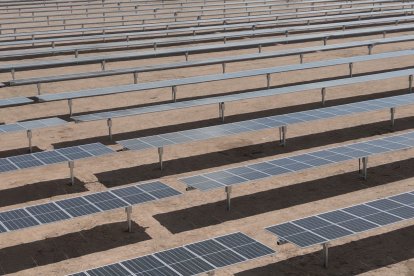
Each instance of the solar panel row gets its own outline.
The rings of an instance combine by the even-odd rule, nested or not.
[[[33,100],[23,97],[13,97],[15,98],[0,99],[0,107],[5,107],[17,105],[32,103],[33,101]]]
[[[0,65],[0,72],[9,72],[12,70],[28,70],[46,68],[52,68],[64,66],[69,66],[98,63],[103,61],[108,62],[112,62],[166,56],[182,54],[203,53],[221,50],[232,50],[275,45],[276,41],[273,37],[272,39],[260,39],[238,42],[230,42],[223,44],[204,45],[189,47],[182,46],[178,48],[166,49],[162,49],[155,51],[143,51],[139,53],[134,52],[101,56],[91,56],[66,59],[45,61],[25,62],[21,63]],[[337,50],[349,48],[402,42],[410,41],[414,40],[414,35],[406,35],[394,37],[368,40],[364,41],[358,41],[322,46],[316,46],[304,48],[297,48],[278,51],[280,56],[296,55],[324,51]]]
[[[276,225],[267,228],[265,229],[278,236],[279,240],[289,242],[303,248],[319,244],[326,243],[333,240],[391,224],[414,218],[414,191],[412,191],[352,206],[335,210],[320,214]]]
[[[13,38],[29,36],[32,37],[47,35],[51,36],[55,34],[63,35],[81,33],[88,34],[88,32],[104,32],[118,31],[122,30],[127,31],[132,29],[143,28],[149,29],[154,28],[166,29],[167,25],[170,30],[175,27],[184,25],[188,28],[194,28],[206,22],[212,23],[210,18],[205,20],[186,21],[163,23],[139,24],[135,24],[116,26],[93,27],[85,28],[76,28],[61,30],[35,31],[29,32],[24,32],[1,34],[0,39],[7,38]],[[386,10],[378,12],[360,12],[357,14],[340,14],[320,16],[305,17],[288,19],[283,18],[279,19],[280,23],[306,22],[306,20],[313,22],[317,22],[321,20],[340,19],[363,18],[366,16],[380,16],[402,14],[406,15],[412,10],[408,8],[401,10]],[[232,27],[241,25],[245,26],[254,25],[261,22],[265,22],[268,20],[263,20],[250,23],[235,23],[227,26]],[[253,20],[258,16],[247,16],[242,18]],[[224,19],[214,19],[214,22],[221,23]],[[202,29],[209,28],[209,26],[199,27]],[[267,21],[272,22],[274,16]],[[7,28],[0,28],[0,30],[7,30]],[[264,17],[262,15],[258,17]]]
[[[45,46],[52,42],[56,44],[60,42],[70,42],[74,43],[85,42],[91,42],[96,40],[121,38],[124,39],[127,37],[131,40],[140,38],[143,39],[148,39],[147,36],[162,35],[188,35],[188,33],[193,33],[193,37],[196,32],[210,31],[214,30],[219,31],[225,30],[225,34],[230,37],[234,33],[230,31],[233,28],[237,29],[250,27],[253,26],[256,28],[272,28],[273,34],[282,34],[298,32],[324,30],[343,28],[358,27],[375,24],[402,23],[412,21],[414,16],[395,17],[391,17],[372,19],[345,22],[318,24],[301,26],[285,27],[281,27],[274,30],[274,24],[279,22],[279,20],[229,25],[197,27],[163,30],[126,32],[110,34],[89,35],[52,38],[47,38],[31,39],[12,41],[0,41],[0,47],[6,46],[37,45],[43,45]]]
[[[0,173],[12,171],[22,169],[41,166],[53,164],[80,159],[108,154],[114,152],[113,150],[100,143],[94,143],[78,146],[68,147],[50,151],[46,151],[29,154],[21,155],[5,158],[0,158]]]
[[[90,16],[87,18],[91,20],[114,19],[119,19],[125,16],[136,18],[142,22],[142,24],[153,21],[159,22],[161,20],[173,22],[178,20],[181,21],[189,18],[194,19],[198,18],[202,19],[211,17],[212,15],[220,19],[226,16],[228,18],[240,17],[248,15],[251,13],[270,13],[274,16],[284,16],[288,15],[292,16],[293,13],[277,13],[282,9],[279,7],[275,7],[263,5],[256,5],[256,9],[248,10],[244,8],[234,11],[230,11],[230,12],[223,10],[212,13],[203,14],[202,11],[194,14],[194,12],[187,15],[180,16],[180,12],[175,12],[174,15],[160,16],[156,16],[153,18],[142,18],[141,14],[137,14],[134,10],[127,13],[114,15],[96,16]],[[298,15],[315,14],[322,14],[332,12],[337,12],[340,10],[344,12],[355,12],[365,10],[377,11],[385,8],[404,7],[410,8],[410,4],[390,4],[370,5],[368,1],[367,5],[360,7],[343,7],[340,9],[333,7],[326,9],[307,11],[297,11],[294,13]],[[34,20],[20,20],[16,22],[21,24],[38,23],[48,23],[52,25],[64,26],[69,24],[74,21],[81,19],[79,18],[65,18],[65,24],[62,25],[62,19],[52,19]],[[312,9],[312,6],[308,6],[308,9]],[[252,5],[251,8],[255,8]],[[294,11],[296,9],[290,9]],[[10,23],[6,21],[5,23]]]
[[[56,117],[52,117],[54,118],[41,119],[37,120],[33,120],[21,122],[9,124],[0,125],[0,133],[5,133],[18,131],[29,130],[40,128],[56,126],[64,125],[68,122],[66,121]]]
[[[39,101],[51,101],[71,99],[114,94],[130,92],[135,92],[153,89],[210,82],[215,81],[227,80],[257,76],[259,75],[274,74],[285,72],[294,71],[340,65],[371,61],[390,58],[398,58],[414,54],[414,50],[404,50],[402,51],[388,52],[371,55],[365,55],[327,60],[319,61],[297,64],[240,71],[228,73],[207,75],[159,81],[130,85],[92,89],[76,91],[64,92],[56,94],[48,94],[40,95],[36,97]],[[177,63],[161,65],[150,67],[139,68],[130,71],[135,73],[153,71],[172,69],[183,67],[196,66],[203,65],[203,61],[189,63]],[[231,62],[235,62],[239,59],[243,60],[247,57],[235,58],[233,60],[222,58],[215,60],[208,60],[204,61],[204,65],[208,65],[216,63],[221,64],[227,60]],[[10,84],[15,84],[20,82],[11,81]],[[258,57],[250,56],[253,59]],[[93,73],[91,75],[87,77],[93,77]],[[52,79],[56,80],[56,76]],[[126,71],[124,69],[119,71]],[[107,75],[111,75],[109,72]]]
[[[0,54],[0,58],[12,58],[28,56],[45,55],[69,53],[72,53],[76,51],[85,51],[101,49],[105,49],[122,48],[136,46],[159,46],[180,43],[211,41],[222,39],[249,37],[259,35],[269,35],[279,33],[274,29],[263,29],[265,30],[245,31],[235,32],[223,34],[210,34],[171,38],[164,38],[153,40],[121,42],[96,43],[84,45],[56,47],[52,48],[20,50],[9,51]],[[301,42],[312,41],[329,38],[330,39],[352,36],[358,36],[374,34],[381,34],[385,32],[396,32],[409,31],[413,29],[414,24],[406,24],[398,26],[385,26],[343,31],[321,33],[301,35],[279,38],[273,39],[275,44],[280,43]]]
[[[272,116],[232,123],[214,126],[162,134],[132,139],[117,141],[117,143],[130,150],[142,150],[152,148],[157,148],[170,145],[198,141],[232,135],[281,127],[299,123],[303,123],[323,119],[328,119],[340,116],[353,115],[360,113],[382,110],[387,108],[391,108],[414,104],[414,94],[408,94],[406,95],[396,96],[347,104],[343,105],[298,112],[281,115]]]
[[[74,116],[70,117],[77,122],[83,122],[101,120],[120,117],[132,116],[149,113],[180,109],[224,102],[228,102],[251,99],[262,97],[273,96],[309,90],[326,88],[360,83],[364,82],[385,80],[387,79],[408,76],[414,74],[414,69],[407,69],[405,70],[400,70],[349,78],[345,78],[327,81],[309,83],[278,88],[259,90],[251,92],[214,97],[163,104],[136,108],[94,113],[84,115]],[[117,88],[107,89],[107,93],[120,90]],[[132,87],[136,85],[129,85],[126,89],[133,91]]]
[[[414,131],[382,138],[377,138],[362,142],[352,143],[340,146],[282,158],[278,158],[248,165],[235,167],[227,169],[183,178],[179,179],[189,187],[203,190],[207,190],[240,184],[248,182],[290,173],[302,171],[307,169],[320,167],[326,165],[337,164],[343,162],[389,152],[406,149],[414,148]]]
[[[240,232],[230,234],[210,239],[159,252],[152,254],[89,270],[71,275],[72,276],[87,276],[110,275],[126,276],[133,275],[155,275],[184,276],[198,275],[202,273],[209,272],[231,265],[266,256],[275,254],[275,251],[250,237]]]
[[[78,217],[111,210],[166,198],[182,194],[180,192],[158,181],[139,184],[135,184],[120,188],[112,189],[102,192],[94,193],[79,197],[70,198],[42,204],[1,212],[0,213],[0,233],[13,231],[30,227],[66,220]]]

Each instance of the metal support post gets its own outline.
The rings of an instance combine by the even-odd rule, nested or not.
[[[222,69],[223,75],[226,71],[226,63],[222,63]]]
[[[173,102],[176,102],[176,98],[177,88],[176,86],[172,86],[172,98]]]
[[[132,222],[131,218],[132,212],[132,206],[127,206],[126,208],[125,206],[125,211],[127,215],[127,222],[128,228],[127,228],[129,233],[133,232],[132,231]]]
[[[75,50],[75,58],[78,58],[79,54],[79,51],[77,50]]]
[[[157,44],[155,43],[154,42],[153,47],[154,51],[158,50],[157,49]]]
[[[220,102],[219,105],[219,116],[222,122],[224,122],[224,116],[225,104],[224,102]]]
[[[110,140],[112,141],[112,118],[108,118],[107,120],[108,132]]]
[[[364,157],[361,159],[362,163],[362,176],[364,180],[367,180],[367,176],[368,162],[368,157]]]
[[[160,170],[163,170],[163,147],[158,147],[159,162],[160,166]]]
[[[32,130],[28,129],[30,130],[27,130],[27,136],[29,144],[29,152],[32,153]]]
[[[409,93],[412,93],[413,87],[413,75],[409,75]]]
[[[328,45],[327,44],[328,37],[324,37],[324,41],[323,39],[324,43],[324,46]]]
[[[282,146],[286,146],[286,138],[287,126],[283,126],[279,127],[279,135],[280,139],[279,139],[281,147]]]
[[[226,197],[226,199],[227,211],[230,211],[231,205],[231,198],[232,186],[226,186],[225,189],[227,199]]]
[[[102,60],[101,63],[101,67],[102,71],[105,71],[105,69],[106,65],[105,67],[106,63],[105,60]]]
[[[185,53],[185,60],[188,61],[189,54],[188,51]]]
[[[259,45],[258,48],[258,52],[261,53],[262,51],[262,45]]]
[[[139,83],[138,82],[138,74],[139,73],[135,72],[133,73],[134,83],[135,84]]]
[[[70,161],[68,161],[68,166],[70,170],[70,176],[71,182],[70,184],[71,186],[74,185],[74,161],[72,160]]]
[[[71,117],[73,113],[73,100],[72,99],[68,99],[69,114]]]
[[[300,54],[300,64],[304,63],[303,62],[304,55],[302,54]]]
[[[371,44],[369,45],[368,46],[368,54],[371,55],[372,53],[373,45]]]
[[[38,95],[42,94],[41,93],[41,83],[38,83],[36,84],[37,88]]]
[[[15,70],[13,67],[11,70],[11,75],[13,80],[15,80]]]
[[[353,77],[353,63],[351,63],[353,62],[349,63],[349,76],[352,77]]]
[[[325,106],[326,90],[326,88],[322,88],[321,91],[322,102],[322,106]]]
[[[271,88],[270,87],[271,77],[270,73],[268,73],[266,74],[267,82],[267,89]]]
[[[395,107],[391,108],[390,107],[391,121],[391,128],[393,129],[395,125]]]
[[[324,263],[324,267],[327,268],[328,266],[328,252],[329,244],[327,243],[323,243],[323,247]]]

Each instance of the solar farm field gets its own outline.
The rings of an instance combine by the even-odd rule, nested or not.
[[[79,276],[182,275],[414,275],[414,173],[414,82],[414,1],[405,0],[16,0],[0,0],[0,275],[74,275]]]

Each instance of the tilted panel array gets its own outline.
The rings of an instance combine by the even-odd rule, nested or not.
[[[102,34],[95,34],[87,36],[77,35],[79,36],[56,37],[6,41],[0,41],[0,47],[13,46],[32,45],[36,43],[40,44],[45,43],[55,43],[64,42],[81,43],[86,41],[90,43],[97,40],[119,38],[123,39],[128,35],[130,39],[149,38],[145,36],[156,35],[172,35],[176,33],[179,35],[186,36],[192,32],[212,31],[215,30],[219,32],[226,30],[226,34],[233,34],[234,32],[227,33],[230,29],[244,28],[254,26],[257,28],[269,28],[274,23],[280,23],[280,21],[278,20],[260,22],[219,25],[200,27],[194,27],[174,29],[162,30],[136,31],[129,32]],[[412,21],[414,16],[407,16],[389,17],[363,20],[344,22],[329,23],[309,25],[304,25],[274,29],[275,34],[284,34],[287,32],[297,32],[325,30],[336,28],[348,28],[354,26],[360,27],[365,25],[393,23],[397,22],[401,24],[406,21]],[[218,34],[220,37],[224,34]],[[285,24],[288,20],[284,20]]]
[[[71,118],[78,122],[84,122],[102,120],[110,118],[115,118],[140,115],[155,112],[159,112],[206,105],[224,102],[228,102],[244,100],[293,93],[310,90],[349,85],[372,81],[377,81],[400,77],[408,76],[414,74],[414,69],[407,69],[405,70],[401,70],[356,77],[317,82],[283,87],[236,94],[198,99],[164,104],[143,107],[119,110],[86,114],[87,115],[72,116]]]
[[[273,74],[294,71],[332,66],[383,59],[390,58],[396,58],[414,54],[414,50],[407,50],[403,51],[388,52],[372,55],[366,55],[320,61],[305,63],[256,69],[228,73],[207,75],[151,82],[111,87],[66,92],[54,94],[46,94],[37,96],[37,99],[42,102],[62,100],[100,96],[122,93],[133,92],[176,86],[204,83],[215,81],[231,80],[241,78],[251,77],[269,74]]]
[[[56,117],[52,117],[54,118],[41,119],[37,120],[33,120],[8,124],[0,125],[0,133],[6,133],[20,131],[38,129],[36,128],[41,128],[57,126],[63,125],[67,123],[67,121],[61,119]]]
[[[258,131],[280,127],[298,123],[310,122],[315,120],[328,119],[340,116],[353,115],[365,112],[377,111],[389,108],[399,107],[414,104],[414,94],[407,94],[405,95],[383,98],[336,106],[292,113],[281,115],[272,116],[232,123],[169,133],[119,141],[116,142],[129,150],[142,150],[152,148],[157,148],[177,144],[198,141],[250,132]]]
[[[155,44],[159,46],[180,43],[191,43],[209,41],[221,39],[240,38],[254,36],[277,34],[279,32],[274,29],[264,30],[246,31],[234,32],[223,34],[211,34],[169,38],[163,38],[155,40],[141,40],[125,42],[114,42],[98,43],[73,46],[67,46],[52,48],[29,49],[9,51],[3,54],[0,54],[1,59],[44,55],[48,55],[68,53],[72,53],[76,51],[86,51],[102,49],[109,49],[138,46],[152,46]],[[406,24],[398,26],[387,26],[375,27],[345,31],[331,32],[311,34],[293,36],[273,39],[275,43],[304,42],[328,38],[332,39],[350,36],[358,36],[378,34],[385,32],[398,32],[409,31],[413,29],[414,24]]]
[[[289,242],[303,248],[327,242],[373,229],[414,218],[414,191],[413,191],[352,206],[284,223],[275,225],[265,229],[278,236],[280,240]]]
[[[275,254],[275,251],[241,232],[235,233],[206,240],[163,251],[97,268],[74,274],[70,276],[86,276],[109,275],[127,276],[134,275],[157,275],[180,276],[190,276],[212,271],[225,267],[257,258]]]
[[[92,143],[83,145],[64,148],[59,149],[50,151],[46,151],[29,154],[15,156],[4,158],[0,158],[0,173],[22,169],[47,165],[59,163],[91,157],[104,155],[115,152],[110,148],[100,143]]]
[[[179,179],[188,186],[202,190],[206,190],[235,185],[284,174],[302,171],[307,169],[320,167],[326,165],[330,165],[374,155],[406,149],[414,148],[414,131],[387,137],[374,139],[362,142],[351,143],[346,145],[311,152],[257,163],[193,176]]]
[[[0,99],[0,107],[6,107],[10,106],[26,104],[31,103],[34,101],[28,98],[22,97],[14,97],[16,98],[12,98]]]
[[[102,212],[162,199],[174,196],[180,195],[180,192],[158,181],[141,184],[131,185],[126,187],[113,189],[102,192],[94,193],[83,196],[60,200],[43,204],[25,207],[8,211],[0,212],[0,233],[14,231],[30,227],[57,222],[83,216]]]
[[[92,64],[103,61],[109,62],[124,61],[129,60],[173,55],[189,53],[203,53],[220,50],[223,51],[250,48],[261,46],[270,46],[276,43],[275,39],[254,39],[256,40],[237,42],[229,42],[225,44],[217,44],[165,49],[160,49],[156,51],[143,51],[138,53],[132,52],[100,56],[87,56],[75,58],[71,58],[58,60],[40,61],[11,64],[0,65],[0,72],[9,72],[13,69],[18,70],[28,70],[66,66],[70,66],[86,64]],[[391,37],[387,38],[364,40],[366,41],[357,41],[321,46],[315,46],[303,48],[288,49],[279,51],[279,56],[285,56],[299,54],[313,53],[319,51],[326,51],[373,45],[411,41],[414,40],[414,35],[405,35],[403,36]]]

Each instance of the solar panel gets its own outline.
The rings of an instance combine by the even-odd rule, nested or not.
[[[8,53],[0,55],[1,58],[6,58],[28,56],[35,56],[49,54],[59,54],[71,52],[72,53],[76,50],[83,51],[101,49],[106,49],[136,46],[151,46],[155,43],[158,45],[167,45],[173,43],[198,42],[222,39],[225,37],[229,38],[248,37],[256,35],[265,35],[276,34],[278,33],[277,29],[260,29],[262,30],[231,32],[232,33],[207,34],[182,37],[168,38],[164,38],[153,40],[140,40],[124,42],[110,42],[81,45],[59,47],[44,49],[35,49],[12,51],[8,51]],[[296,42],[323,39],[326,37],[335,38],[357,35],[365,35],[392,31],[393,32],[411,30],[412,26],[408,25],[395,26],[375,27],[359,30],[354,30],[320,33],[279,38],[275,39],[277,43]],[[382,5],[380,9],[393,6],[402,6],[399,4],[394,5]],[[312,11],[307,13],[321,13],[321,11]],[[341,9],[342,12],[347,9]]]
[[[83,196],[60,200],[52,202],[20,208],[8,211],[0,212],[0,233],[12,231],[30,227],[40,225],[61,221],[92,214],[116,209],[128,206],[136,205],[151,201],[154,201],[182,194],[180,192],[158,181],[145,183],[137,183],[124,187],[112,189],[107,191],[94,193]]]
[[[289,242],[303,248],[323,243],[383,226],[414,218],[414,207],[406,203],[414,202],[411,199],[413,194],[405,193],[352,206],[300,219],[271,226],[265,229],[278,236],[280,240]]]
[[[160,23],[142,24],[142,28],[152,27],[167,28],[167,26],[172,27],[176,25],[179,26],[184,25],[188,26],[190,23],[194,26],[207,23],[208,24],[216,23],[217,24],[221,24],[235,20],[235,22],[240,22],[240,20],[248,21],[256,19],[260,19],[262,20],[266,18],[271,19],[275,17],[273,14],[266,14],[264,15],[236,16],[221,18],[214,18],[191,20],[180,20],[177,22]],[[119,29],[119,28],[124,29],[130,27],[136,27],[141,25],[126,25],[122,24],[122,26],[115,26],[113,27],[107,26],[103,28],[95,28],[68,29],[53,31],[51,31],[52,34],[56,33],[73,32],[80,31],[84,30],[86,32],[91,31]],[[356,7],[359,11],[357,15],[361,14],[361,16],[373,14],[380,14],[395,13],[399,11],[398,9],[393,9],[389,10],[370,8],[369,12],[365,12]],[[355,17],[356,15],[352,13],[338,14],[330,15],[325,13],[324,15],[327,19],[332,18],[341,18],[345,16],[349,17],[351,16]],[[313,21],[312,19],[316,20],[325,19],[323,16],[315,16],[313,11],[310,17],[304,19]],[[36,29],[40,26],[32,25],[30,26],[26,26],[25,29]],[[65,25],[66,27],[71,26],[77,24],[67,22]],[[3,27],[2,30],[13,30],[13,28],[9,27]],[[290,22],[291,19],[281,18],[280,20],[286,21]],[[126,23],[123,21],[116,21],[112,23]],[[84,25],[86,26],[93,23],[86,22]],[[311,1],[307,3],[313,3],[316,1]],[[329,12],[333,12],[336,10],[329,10]],[[21,31],[14,36],[21,34]],[[63,25],[54,25],[62,27]],[[38,34],[38,32],[34,34]]]
[[[223,22],[225,18],[220,19],[212,19],[190,20],[186,21],[162,23],[140,24],[133,24],[121,26],[106,26],[102,27],[80,28],[81,29],[74,28],[62,30],[50,30],[46,32],[42,31],[29,32],[9,33],[0,35],[1,38],[24,36],[31,35],[35,36],[40,35],[46,35],[61,34],[61,35],[78,33],[82,32],[84,33],[100,31],[120,30],[125,30],[146,27],[162,27],[166,28],[167,24],[170,28],[176,25],[196,26],[201,23]],[[283,21],[285,23],[302,22],[306,20],[317,21],[322,19],[323,20],[346,18],[353,18],[357,16],[362,17],[366,16],[394,14],[401,12],[400,10],[384,10],[379,12],[359,12],[357,15],[353,14],[340,14],[320,16],[313,16],[310,18],[294,18],[290,19],[280,18],[279,21]],[[247,26],[255,24],[261,21],[252,23],[232,24],[227,26]],[[243,19],[250,19],[263,18],[263,15],[256,16],[255,14],[251,16],[243,17]],[[404,11],[409,11],[412,9],[404,9]],[[2,30],[6,30],[8,28],[2,28]],[[201,27],[204,29],[210,26],[205,27]]]
[[[274,45],[275,43],[274,39],[258,39],[250,41],[235,42],[223,44],[197,46],[191,47],[184,47],[169,49],[162,49],[155,51],[145,51],[137,53],[134,52],[102,56],[82,57],[68,59],[44,61],[29,62],[14,64],[0,65],[0,72],[9,72],[13,69],[18,70],[28,70],[66,66],[86,64],[93,64],[104,60],[108,62],[129,60],[173,55],[189,53],[200,53],[221,50],[241,49],[262,46]],[[388,38],[374,39],[363,41],[358,41],[322,46],[315,46],[304,48],[288,49],[272,53],[272,57],[295,55],[318,52],[319,51],[326,51],[373,45],[410,41],[414,40],[414,36],[406,35],[404,36],[392,37]],[[10,85],[15,81],[11,81],[7,83]],[[260,54],[266,56],[268,53],[262,53]],[[20,80],[16,80],[16,82],[20,82]]]
[[[244,93],[198,99],[143,107],[107,112],[101,112],[90,114],[71,117],[77,122],[83,122],[101,120],[105,120],[109,118],[115,118],[120,117],[133,116],[155,112],[159,112],[206,105],[213,104],[251,99],[293,93],[315,89],[334,87],[367,82],[407,76],[414,74],[414,69],[407,69],[405,70],[400,70],[349,78],[345,78],[327,81],[316,82],[270,89],[260,90]],[[100,94],[113,93],[121,91],[134,91],[134,87],[138,87],[135,84],[125,86],[122,90],[118,88],[104,88],[105,91]],[[80,95],[75,92],[67,92],[69,93],[52,94],[46,95],[52,99],[64,99],[73,93],[78,96]],[[291,118],[284,118],[285,122],[300,122],[300,119],[289,117]]]
[[[92,269],[82,272],[88,275],[160,275],[177,276],[184,275],[189,276],[216,270],[225,267],[257,258],[275,254],[275,251],[240,232],[235,233],[202,241],[140,257],[105,266]]]
[[[354,114],[364,112],[376,111],[388,108],[397,107],[414,104],[414,95],[410,94],[406,95],[396,96],[342,105],[338,106],[298,112],[282,115],[273,116],[227,124],[176,132],[118,141],[116,142],[127,149],[134,150],[141,150],[162,147],[170,145],[204,140],[213,138],[233,135],[252,131],[275,128],[296,123],[287,123],[285,118],[301,116],[301,120],[297,123],[309,122],[315,120],[325,119],[340,116]],[[383,148],[365,144],[356,144],[351,147],[357,149],[368,149],[380,153]],[[329,160],[317,159],[313,156],[307,160],[309,164],[314,165],[329,163]],[[348,110],[356,106],[360,107],[357,112],[339,112]],[[179,137],[179,139],[172,139],[171,137]],[[394,102],[399,99],[398,103]]]
[[[178,179],[190,187],[202,190],[206,190],[240,184],[253,180],[258,180],[278,175],[294,172],[302,171],[306,169],[319,167],[325,165],[338,163],[372,155],[410,148],[414,147],[414,131],[391,136],[384,138],[379,138],[326,149],[288,157],[286,158],[280,158],[233,168],[187,177]],[[375,212],[378,210],[365,204],[360,206],[354,206],[348,212],[356,215],[360,215],[365,212]],[[363,150],[353,150],[354,145],[361,147],[368,144]],[[381,144],[371,149],[370,145]],[[390,143],[389,140],[399,142]],[[396,148],[394,144],[398,145]]]
[[[6,107],[10,106],[26,104],[34,102],[33,101],[33,100],[23,97],[16,97],[14,98],[0,99],[0,107]]]
[[[37,96],[38,101],[51,101],[107,95],[136,91],[135,92],[151,89],[155,89],[175,86],[201,83],[249,77],[261,75],[270,74],[315,68],[360,62],[387,58],[400,57],[407,55],[413,55],[414,51],[412,50],[406,50],[404,51],[382,53],[374,55],[367,55],[343,58],[305,63],[273,67],[256,69],[220,74],[216,74],[199,76],[159,81],[111,87],[100,88],[85,90],[66,92],[54,94],[45,94]],[[289,118],[290,120],[294,120],[296,118]]]
[[[79,43],[86,42],[92,42],[98,40],[120,38],[124,39],[127,35],[131,39],[137,39],[152,35],[171,35],[175,34],[182,35],[187,35],[192,32],[212,31],[216,30],[222,32],[225,30],[227,34],[231,35],[238,32],[228,32],[232,29],[244,28],[254,26],[257,28],[268,28],[274,24],[280,23],[280,20],[272,20],[270,21],[248,23],[228,24],[199,27],[181,28],[177,29],[159,30],[138,31],[116,33],[94,34],[87,36],[76,35],[63,37],[52,37],[11,41],[0,42],[0,46],[12,46],[32,44],[53,43],[65,42],[70,41]],[[340,28],[348,28],[354,26],[359,26],[377,24],[383,24],[397,21],[398,22],[410,21],[414,18],[413,16],[409,16],[390,17],[355,21],[305,25],[289,27],[283,27],[273,30],[273,33],[278,34],[284,34],[288,32],[326,30]],[[193,37],[197,40],[197,35]],[[283,22],[290,21],[288,20],[283,20]]]
[[[100,143],[94,143],[85,145],[63,148],[55,150],[49,151],[40,152],[31,154],[27,154],[5,158],[0,158],[0,172],[7,172],[16,170],[47,165],[60,163],[71,160],[75,160],[112,153],[114,152],[113,150]]]

